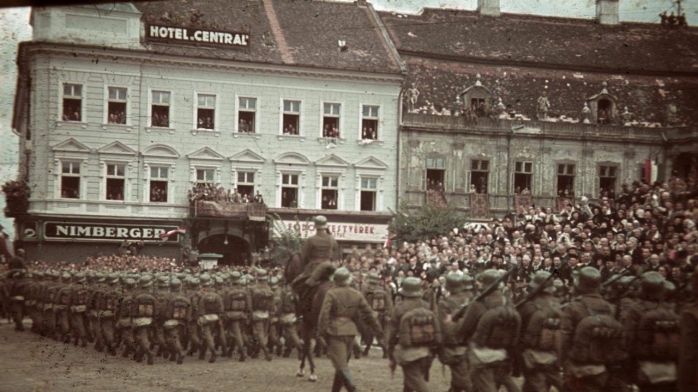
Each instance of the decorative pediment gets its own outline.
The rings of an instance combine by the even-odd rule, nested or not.
[[[167,158],[174,159],[179,158],[180,154],[173,148],[169,146],[162,144],[157,144],[147,147],[142,155],[149,158]]]
[[[186,156],[191,160],[193,159],[196,160],[223,160],[224,158],[223,156],[214,150],[208,147],[204,147],[191,153]]]
[[[125,145],[119,141],[115,141],[98,149],[99,154],[120,155],[136,156],[136,151]]]
[[[242,163],[263,164],[266,160],[265,158],[249,149],[240,152],[230,157],[230,161]]]
[[[388,169],[388,165],[377,158],[373,156],[371,156],[354,164],[356,168],[364,169],[383,170]]]
[[[350,163],[339,157],[334,154],[330,154],[316,161],[315,164],[316,166],[331,167],[349,167]]]
[[[283,154],[278,157],[273,162],[280,165],[308,165],[310,162],[305,156],[299,153],[293,152],[289,152],[284,154]]]
[[[476,76],[476,80],[475,84],[463,90],[459,95],[461,97],[467,94],[471,96],[475,95],[478,96],[488,97],[491,95],[491,91],[487,88],[483,86],[480,80],[481,77],[479,73]]]
[[[88,153],[92,150],[82,143],[72,138],[64,141],[52,147],[53,151],[61,152],[82,153]]]
[[[617,98],[613,95],[610,94],[607,89],[607,82],[604,81],[602,84],[603,87],[601,92],[588,98],[587,97],[587,101],[598,101],[605,98],[611,101],[612,102],[616,102]]]

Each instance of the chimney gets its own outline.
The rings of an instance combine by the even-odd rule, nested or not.
[[[494,16],[498,16],[501,14],[500,7],[500,0],[478,0],[477,10],[481,15]]]
[[[599,23],[605,25],[619,25],[619,0],[596,0],[596,18]]]

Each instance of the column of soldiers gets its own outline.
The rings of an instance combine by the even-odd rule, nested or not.
[[[97,351],[116,356],[120,350],[122,356],[153,365],[156,357],[162,357],[182,365],[186,356],[198,353],[200,361],[206,358],[213,364],[219,356],[232,357],[236,351],[240,362],[263,353],[265,359],[271,361],[273,353],[288,357],[293,349],[300,350],[301,344],[298,331],[298,319],[295,314],[296,298],[289,286],[284,285],[281,277],[270,277],[265,270],[256,270],[256,276],[244,275],[237,271],[213,274],[169,273],[145,274],[56,271],[29,272],[23,269],[13,269],[0,282],[0,301],[9,312],[17,331],[25,330],[22,321],[25,316],[31,319],[31,331],[44,337],[85,347],[92,343]]]

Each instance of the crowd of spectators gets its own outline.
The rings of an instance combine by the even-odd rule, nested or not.
[[[199,200],[209,201],[213,201],[221,203],[256,203],[263,204],[265,203],[263,197],[258,190],[256,194],[239,192],[241,191],[239,189],[235,190],[231,189],[227,190],[223,187],[217,187],[211,183],[200,183],[189,190],[188,197],[189,201],[192,203]]]
[[[126,124],[126,119],[125,112],[121,110],[117,110],[119,111],[114,111],[109,113],[108,118],[108,123],[111,124]]]

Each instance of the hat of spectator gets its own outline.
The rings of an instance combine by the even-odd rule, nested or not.
[[[257,272],[257,277],[256,277],[258,281],[267,281],[269,278],[268,273],[267,271],[263,269],[259,269]]]
[[[350,271],[347,268],[343,267],[334,271],[334,273],[331,277],[331,281],[332,281],[338,286],[348,286],[351,282],[353,277]]]
[[[574,278],[574,284],[575,290],[581,294],[591,293],[598,290],[601,284],[601,276],[600,271],[593,267],[585,267],[578,271],[580,272]]]
[[[661,300],[663,295],[666,288],[664,281],[664,277],[657,272],[653,271],[649,271],[642,274],[641,279],[641,292],[643,297],[647,299],[656,300]]]
[[[408,277],[402,280],[402,286],[398,292],[401,296],[409,298],[421,298],[423,294],[421,283],[421,279],[414,277]]]
[[[546,293],[554,293],[556,289],[552,281],[548,280],[549,281],[545,281],[550,277],[551,273],[547,271],[537,271],[534,275],[529,284],[530,290],[535,290],[539,288],[543,283],[546,286],[541,290]]]
[[[448,274],[447,274],[445,279],[446,289],[451,293],[455,293],[463,291],[463,284],[462,286],[463,281],[462,276],[457,273],[453,272]]]
[[[319,215],[314,218],[314,224],[316,231],[318,230],[322,230],[327,228],[327,219],[324,215]]]

